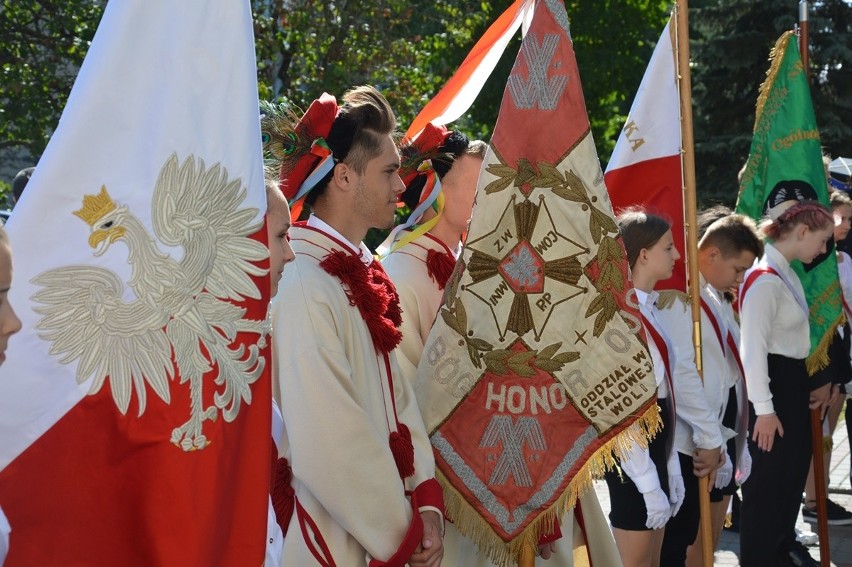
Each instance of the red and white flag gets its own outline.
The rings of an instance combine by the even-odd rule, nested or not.
[[[680,105],[676,70],[675,31],[670,22],[666,26],[655,49],[607,168],[605,180],[613,208],[616,213],[631,205],[641,205],[650,211],[668,217],[672,224],[672,231],[676,248],[684,254],[684,209],[681,155]],[[678,262],[671,278],[659,283],[658,288],[686,290],[685,266],[683,262]]]
[[[264,557],[270,466],[270,392],[266,316],[269,292],[264,192],[252,21],[250,2],[227,0],[114,0],[109,3],[57,129],[7,227],[15,252],[15,283],[10,296],[25,328],[11,343],[7,361],[0,369],[0,503],[12,529],[7,567],[39,565],[261,565]]]
[[[531,0],[515,0],[499,18],[491,25],[477,42],[455,73],[442,88],[427,104],[415,118],[405,135],[405,139],[413,139],[430,122],[440,126],[448,124],[459,118],[470,108],[500,59],[516,31],[523,26],[522,33],[525,35],[531,23],[535,1]]]

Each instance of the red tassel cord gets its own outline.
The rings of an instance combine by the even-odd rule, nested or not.
[[[382,353],[388,354],[400,343],[402,336],[398,328],[402,321],[398,294],[389,279],[376,261],[368,267],[356,256],[340,251],[334,251],[323,259],[319,264],[325,271],[341,280],[347,288],[346,294],[350,305],[357,307],[367,325],[375,347]]]
[[[410,431],[406,425],[399,422],[396,412],[391,371],[387,355],[400,343],[402,336],[398,328],[403,320],[398,293],[379,263],[374,261],[368,267],[359,257],[340,251],[333,251],[320,262],[320,266],[328,273],[340,279],[347,289],[346,294],[350,305],[357,307],[368,328],[376,349],[384,354],[387,367],[388,385],[394,405],[393,412],[397,431],[391,431],[389,438],[390,449],[401,478],[404,479],[414,474],[414,451]]]
[[[294,510],[295,502],[295,494],[291,485],[292,481],[292,471],[287,459],[282,457],[276,460],[274,475],[272,480],[271,497],[272,503],[277,522],[285,536]]]
[[[402,324],[402,312],[398,293],[394,285],[383,269],[380,263],[374,261],[369,268],[370,275],[374,284],[383,288],[389,296],[389,301],[384,315],[392,322],[396,329]]]
[[[453,272],[455,266],[456,260],[451,254],[444,252],[439,252],[430,248],[427,253],[427,270],[430,277],[438,286],[440,290],[444,290]]]
[[[400,478],[404,479],[413,475],[415,471],[414,462],[414,450],[410,432],[407,426],[401,422],[397,424],[398,431],[391,432],[389,441],[392,454],[400,476]]]

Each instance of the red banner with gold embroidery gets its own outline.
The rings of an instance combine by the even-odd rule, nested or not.
[[[500,565],[514,561],[523,545],[535,543],[604,469],[633,441],[643,442],[659,426],[650,356],[636,333],[640,328],[635,307],[624,301],[628,291],[627,264],[591,135],[564,5],[556,0],[539,0],[505,91],[498,121],[480,179],[476,203],[465,248],[426,346],[414,387],[432,440],[449,515],[457,527]]]

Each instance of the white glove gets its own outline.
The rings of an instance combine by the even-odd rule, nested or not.
[[[726,451],[725,454],[725,460],[722,466],[716,470],[716,474],[714,486],[718,489],[723,489],[730,483],[733,473],[733,466],[730,457]]]
[[[750,477],[752,466],[752,459],[747,444],[743,448],[742,457],[738,463],[736,475],[736,484],[741,485]]]
[[[671,516],[675,516],[680,509],[684,501],[685,495],[685,487],[683,477],[681,474],[669,475],[669,501],[671,505]]]
[[[664,527],[671,516],[671,509],[669,501],[662,489],[658,487],[656,489],[642,494],[646,505],[647,513],[646,527],[650,529],[659,529]],[[683,485],[681,480],[681,487]]]
[[[9,549],[9,539],[11,528],[6,517],[3,513],[2,508],[0,508],[0,566],[3,564]]]

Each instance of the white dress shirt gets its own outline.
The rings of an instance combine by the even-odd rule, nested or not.
[[[782,277],[771,274],[761,276],[752,284],[743,298],[741,287],[740,296],[741,331],[740,351],[745,371],[749,397],[757,415],[765,415],[774,413],[768,368],[767,355],[771,353],[797,359],[806,359],[810,350],[809,324],[804,292],[799,279],[784,256],[771,244],[766,244],[764,256],[745,276],[746,281],[754,268],[772,266]]]
[[[678,299],[665,309],[660,309],[655,305],[653,309],[658,322],[662,325],[674,349],[671,354],[674,371],[672,381],[675,392],[677,421],[675,432],[675,448],[683,454],[691,456],[696,448],[713,449],[721,446],[724,440],[721,429],[721,418],[724,412],[724,402],[710,406],[704,384],[697,371],[693,339],[693,322],[689,305]],[[721,390],[719,383],[727,383],[730,379],[724,352],[715,337],[715,332],[702,312],[703,323],[702,331],[704,370],[706,385]],[[708,372],[707,360],[715,356],[716,366],[711,365]],[[709,345],[705,344],[709,336],[713,338]],[[719,371],[724,366],[724,373]]]
[[[646,493],[660,488],[659,478],[656,466],[650,456],[648,449],[643,448],[635,443],[627,452],[626,456],[621,462],[621,468],[636,485],[640,493]],[[669,395],[663,358],[655,343],[650,337],[646,337],[654,369],[658,398],[665,398]],[[654,305],[658,296],[656,292],[649,293],[635,289],[641,313],[654,325],[665,341],[671,344],[664,330],[656,319],[654,313]],[[673,447],[667,461],[667,476],[675,476],[681,474],[677,452]],[[670,357],[674,354],[671,345],[668,349]]]
[[[839,280],[841,285],[842,295],[844,302],[843,311],[852,324],[852,314],[848,309],[852,300],[852,259],[846,252],[838,251],[837,254]],[[839,334],[843,337],[844,331],[844,325],[839,325],[838,330]],[[852,356],[852,351],[849,355]]]
[[[655,315],[656,310],[655,305],[659,294],[655,291],[647,292],[637,289],[635,291],[641,313],[652,323],[656,324],[655,328],[659,331],[664,340],[669,344],[671,344],[665,331]],[[665,364],[662,356],[658,349],[656,344],[650,337],[646,335],[646,341],[651,355],[658,392],[658,398],[666,398],[668,395],[668,386],[665,376]],[[671,347],[669,350],[669,357],[673,355]]]
[[[843,297],[846,303],[849,304],[852,299],[852,259],[846,252],[838,251],[838,267],[839,279],[842,291]]]

